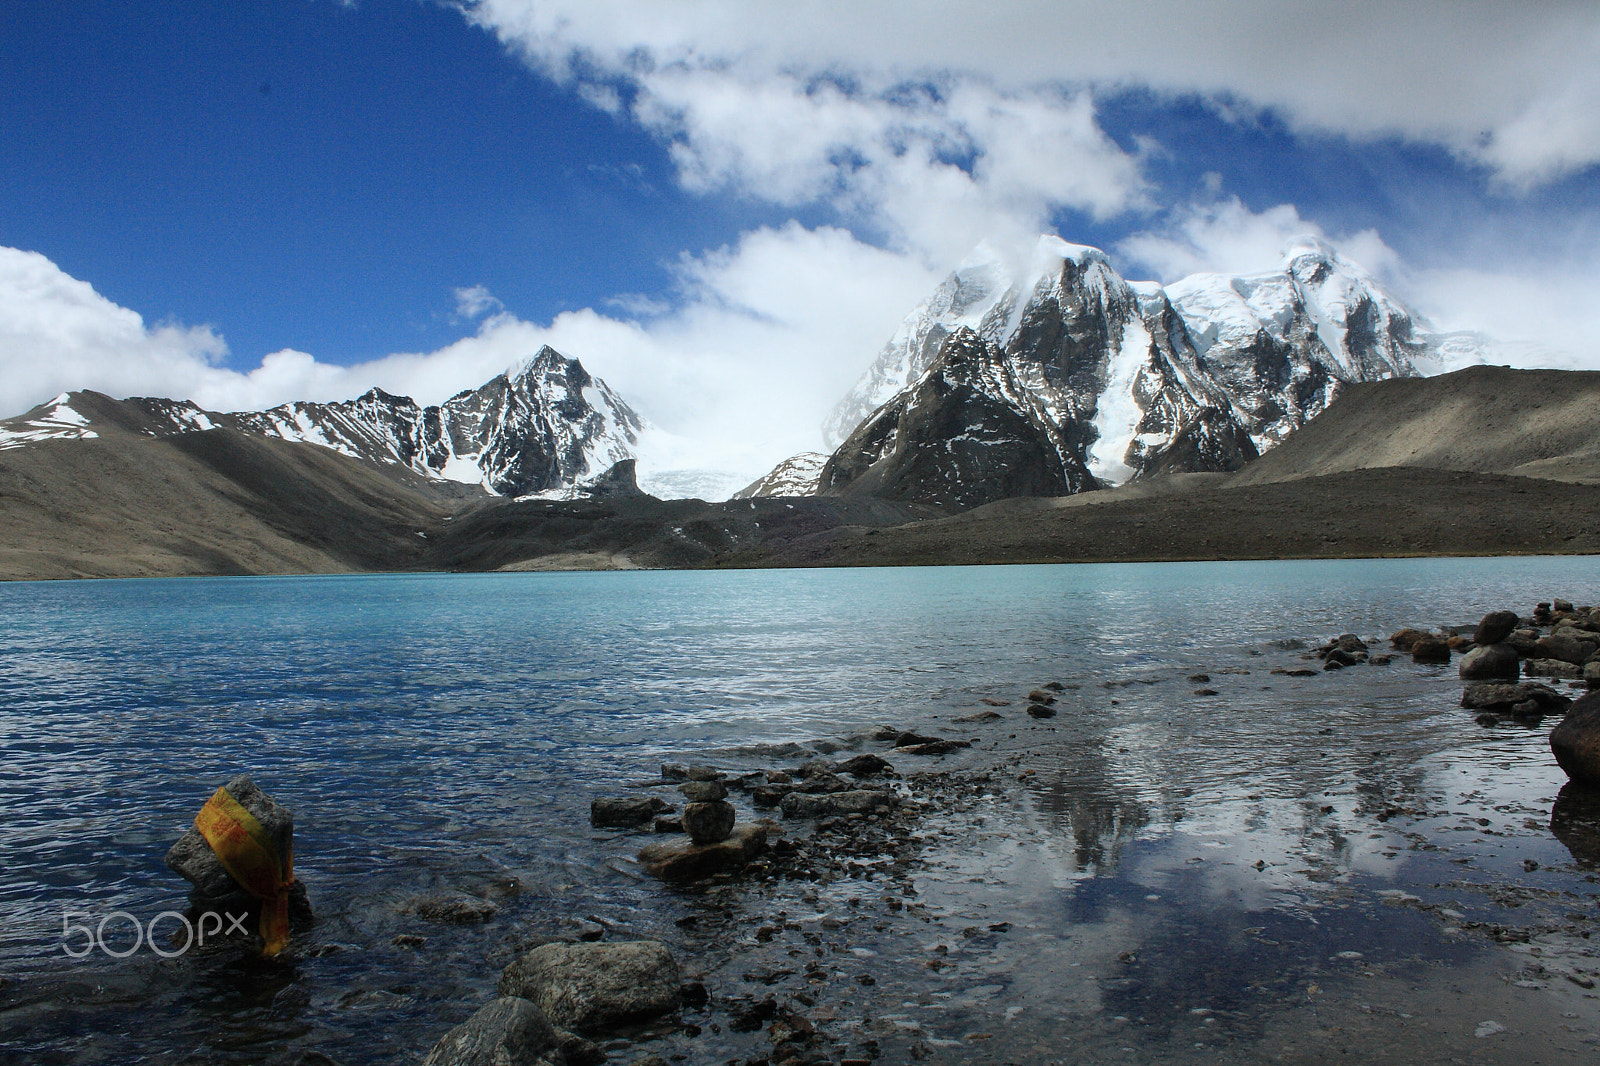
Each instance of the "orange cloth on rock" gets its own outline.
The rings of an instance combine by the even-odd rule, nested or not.
[[[263,953],[271,957],[281,951],[289,937],[288,892],[294,882],[292,848],[281,859],[270,832],[224,788],[219,788],[197,814],[194,824],[226,870],[243,889],[262,903],[259,931],[265,943]]]

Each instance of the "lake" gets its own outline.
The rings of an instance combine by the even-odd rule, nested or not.
[[[0,1057],[29,1062],[263,1062],[315,1048],[343,1064],[411,1062],[486,999],[518,945],[592,917],[623,934],[663,938],[718,997],[801,992],[841,1046],[955,1061],[1048,1061],[1072,1043],[1082,1061],[1318,1055],[1346,1038],[1357,1051],[1407,1028],[1427,1053],[1511,1056],[1517,1031],[1548,1015],[1551,1062],[1569,1045],[1593,1057],[1594,997],[1582,984],[1600,857],[1575,853],[1550,831],[1563,780],[1538,726],[1480,723],[1460,707],[1455,667],[1363,666],[1301,680],[1270,671],[1306,665],[1289,642],[1476,621],[1484,612],[1562,596],[1600,602],[1600,560],[1560,557],[755,571],[355,576],[0,584],[0,916]],[[632,791],[665,760],[697,759],[735,770],[778,767],[879,724],[962,730],[994,770],[916,832],[918,910],[867,914],[880,894],[847,881],[801,891],[777,881],[688,893],[643,878],[631,857],[645,838],[592,831],[589,799]],[[212,790],[241,770],[296,813],[295,863],[320,919],[279,961],[242,959],[226,951],[69,958],[62,923],[183,909],[187,886],[161,860]],[[756,1053],[762,1038],[704,1026],[701,1035],[658,1034],[615,1062],[652,1050],[713,1062]],[[483,926],[431,926],[404,912],[407,900],[442,891],[492,896],[501,912]],[[1063,684],[1060,716],[1038,723],[1021,714],[1020,696],[1051,679]],[[952,726],[986,697],[1011,701],[999,726]],[[799,937],[754,938],[745,927],[781,913]],[[796,949],[837,967],[819,982],[801,972]],[[112,951],[134,944],[125,918],[104,933]],[[1447,998],[1474,1018],[1424,1021]],[[422,949],[395,945],[401,933],[426,936]],[[898,757],[902,773],[941,765]]]

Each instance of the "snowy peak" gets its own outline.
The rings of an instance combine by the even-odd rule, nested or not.
[[[824,478],[824,492],[867,475],[854,429],[882,423],[881,414],[907,409],[953,337],[967,329],[988,349],[985,393],[1054,441],[1062,478],[1090,488],[1168,472],[1234,469],[1279,441],[1323,409],[1344,383],[1416,376],[1438,367],[1442,349],[1463,340],[1426,333],[1416,317],[1363,270],[1317,237],[1294,241],[1277,270],[1249,276],[1198,274],[1168,286],[1124,280],[1102,251],[1046,235],[1032,249],[1026,266],[1009,270],[992,250],[981,250],[948,277],[908,318],[825,424],[825,435],[855,448],[854,458]],[[894,449],[885,447],[874,461],[886,460]]]
[[[821,453],[805,452],[783,460],[766,475],[733,494],[731,499],[745,499],[767,497],[790,497],[815,495],[822,470],[830,456]]]
[[[187,401],[138,397],[118,402],[91,392],[66,395],[0,425],[0,448],[15,447],[45,439],[96,436],[93,427],[110,425],[146,436],[166,436],[218,428],[326,447],[356,458],[402,465],[428,477],[479,485],[500,495],[568,498],[602,490],[614,494],[633,484],[632,467],[605,478],[619,464],[633,459],[644,422],[629,406],[577,362],[546,346],[521,366],[433,407],[374,388],[353,400],[325,403],[297,401],[259,412],[210,413]]]

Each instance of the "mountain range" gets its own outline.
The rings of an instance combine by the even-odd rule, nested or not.
[[[265,438],[319,445],[354,458],[399,465],[426,477],[479,486],[494,494],[511,497],[567,498],[615,488],[615,465],[634,459],[645,422],[603,382],[587,373],[580,363],[546,346],[520,366],[432,407],[375,388],[353,400],[332,403],[294,402],[259,412],[209,412],[186,400],[135,397],[120,401],[95,393],[67,393],[20,416],[0,423],[0,451],[48,439],[92,439],[107,424],[144,436],[163,437],[221,428]]]
[[[1170,473],[1235,470],[1282,441],[1324,409],[1340,389],[1352,383],[1421,376],[1482,351],[1473,335],[1435,333],[1367,273],[1320,239],[1304,238],[1289,249],[1278,271],[1248,276],[1197,274],[1165,287],[1122,279],[1100,250],[1043,236],[1028,271],[1017,278],[993,256],[978,255],[953,272],[907,319],[824,425],[829,436],[841,442],[820,472],[816,492],[859,493],[932,503],[959,510],[1006,497],[1065,495]]]

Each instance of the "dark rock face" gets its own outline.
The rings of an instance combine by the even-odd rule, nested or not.
[[[500,978],[500,996],[517,996],[533,1001],[554,1025],[583,1034],[598,1033],[618,1025],[646,1021],[679,1009],[681,980],[679,969],[669,950],[657,940],[618,943],[548,944],[535,948],[508,966]]]
[[[1520,673],[1520,661],[1515,648],[1504,643],[1492,643],[1473,648],[1463,656],[1458,666],[1459,676],[1464,680],[1517,680]]]
[[[1600,695],[1590,693],[1571,705],[1563,721],[1552,730],[1549,743],[1557,762],[1574,783],[1590,788],[1600,788]]]
[[[670,806],[657,797],[604,797],[594,799],[591,804],[591,824],[597,828],[635,828],[649,824],[657,814],[671,810]]]
[[[526,998],[499,996],[465,1022],[451,1030],[434,1045],[423,1066],[509,1066],[542,1062],[555,1066],[566,1061],[560,1050],[560,1041],[555,1029],[538,1006]]]
[[[1497,611],[1485,615],[1474,632],[1473,643],[1480,645],[1498,644],[1506,640],[1517,627],[1518,615],[1513,611]]]
[[[1100,486],[1087,470],[1087,427],[1080,424],[1052,425],[1045,412],[1032,405],[997,349],[964,328],[948,337],[930,373],[915,387],[882,408],[854,431],[822,468],[818,491],[822,495],[863,494],[960,510],[1008,497],[1064,495]]]
[[[727,839],[733,830],[736,816],[735,808],[723,799],[709,802],[692,802],[686,805],[682,818],[683,824],[693,843],[700,845],[714,844]]]
[[[647,873],[663,880],[674,881],[695,881],[720,873],[737,873],[765,850],[769,833],[766,825],[760,823],[736,827],[728,838],[718,843],[702,845],[681,841],[651,843],[640,850],[638,858]],[[768,807],[777,805],[775,800]]]

